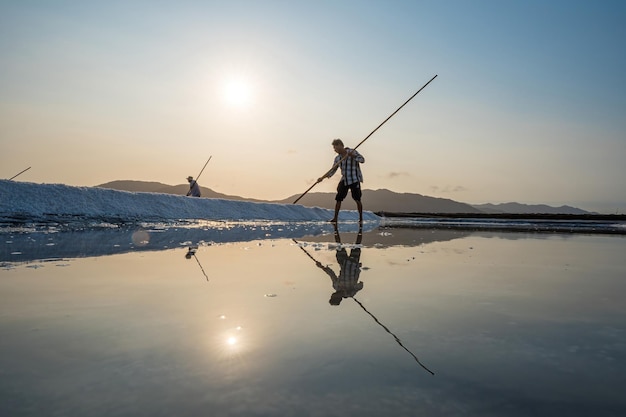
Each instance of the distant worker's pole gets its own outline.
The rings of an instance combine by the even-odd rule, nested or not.
[[[199,177],[200,177],[203,172],[205,168],[208,164],[212,157],[212,154],[204,165],[202,169],[195,179],[195,181],[197,181]]]
[[[30,169],[32,167],[29,167],[25,169],[12,177],[8,179],[9,181],[12,180],[23,173]]]
[[[438,76],[435,75],[424,85],[381,123],[360,142],[352,149],[355,150],[362,144],[371,136],[390,119],[410,101],[420,92],[431,82]],[[305,195],[316,185],[321,181],[319,179],[292,203],[295,204]],[[330,172],[340,165],[343,160],[348,156],[346,155],[321,177],[322,178],[326,177]]]
[[[193,181],[189,181],[190,182],[190,186],[189,190],[186,195],[187,196],[191,195],[194,185],[198,186],[198,179],[213,156],[211,155],[204,165],[201,171],[200,172]],[[197,197],[201,196],[200,195],[199,193],[196,197]],[[192,180],[193,178],[189,177],[188,180],[191,178]]]

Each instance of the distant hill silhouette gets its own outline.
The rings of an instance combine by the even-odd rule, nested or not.
[[[409,193],[399,193],[384,189],[377,190],[363,190],[363,195],[362,200],[365,209],[374,212],[409,212],[432,213],[480,213],[481,211],[467,204],[458,202],[448,199],[438,198]],[[334,208],[335,203],[334,198],[336,193],[308,193],[297,203],[307,206],[314,206],[326,208]],[[349,195],[342,205],[342,209],[356,209],[356,205]],[[275,202],[282,203],[291,203],[299,197],[299,194]]]
[[[379,190],[363,190],[363,201],[366,210],[376,212],[384,211],[389,212],[453,213],[480,213],[481,211],[467,204],[457,202],[452,200],[425,196],[419,194],[397,193],[384,189]],[[150,192],[185,195],[189,189],[188,184],[174,185],[168,185],[156,182],[150,182],[126,180],[118,180],[99,185],[97,187],[136,192]],[[218,193],[208,188],[200,186],[202,197],[244,201],[267,202],[282,204],[290,204],[299,197],[299,194],[280,200],[260,200]],[[313,207],[334,208],[335,203],[334,199],[335,193],[308,193],[297,203],[304,206]],[[343,204],[342,209],[356,209],[356,205],[349,195]]]
[[[117,180],[96,186],[102,188],[106,188],[125,191],[138,192],[149,192],[170,194],[185,195],[189,190],[189,184],[169,185],[157,182],[153,182],[126,180]],[[200,187],[202,197],[211,198],[217,198],[230,200],[247,201],[253,201],[260,202],[265,200],[257,200],[233,195],[229,195],[216,192],[209,188],[201,186]]]
[[[530,205],[515,203],[471,205],[448,199],[432,197],[411,193],[399,193],[384,189],[376,190],[363,190],[363,198],[364,208],[369,211],[378,212],[425,213],[477,213],[538,214],[542,213],[551,214],[591,214],[589,212],[569,206],[553,207],[546,205]],[[97,187],[134,192],[149,192],[185,195],[189,189],[189,184],[171,185],[153,182],[126,180],[118,180],[99,185]],[[202,197],[244,201],[290,204],[298,198],[300,194],[296,194],[281,200],[260,200],[219,193],[209,188],[200,186]],[[334,208],[334,193],[311,192],[302,197],[298,204],[311,207]],[[356,209],[356,205],[349,195],[342,205],[342,209]]]
[[[501,213],[510,214],[514,213],[517,214],[539,214],[537,213],[546,214],[592,214],[592,213],[581,209],[565,205],[559,207],[555,207],[542,204],[536,205],[531,205],[513,202],[508,203],[494,204],[486,204],[474,205],[472,206],[486,213],[497,214]]]

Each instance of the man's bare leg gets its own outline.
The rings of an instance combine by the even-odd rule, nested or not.
[[[341,201],[336,201],[334,216],[332,220],[329,221],[332,223],[337,223],[338,219],[338,215],[341,207]]]
[[[356,201],[358,211],[359,215],[359,224],[362,225],[363,223],[363,209],[361,201]]]

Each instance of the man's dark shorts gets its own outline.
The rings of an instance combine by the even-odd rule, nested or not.
[[[362,194],[359,181],[349,185],[345,185],[343,181],[340,181],[337,187],[337,193],[335,199],[337,201],[343,201],[347,195],[349,189],[351,192],[352,198],[356,201],[361,201]]]

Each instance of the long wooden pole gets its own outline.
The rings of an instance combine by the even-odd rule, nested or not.
[[[28,167],[12,177],[8,179],[9,181],[12,180],[23,173],[32,168],[30,167]]]
[[[195,179],[196,183],[197,181],[203,172],[205,168],[208,164],[212,157],[212,155],[211,155],[205,164],[200,172]]]
[[[368,139],[381,127],[399,111],[420,92],[438,76],[436,75],[433,77],[408,99],[398,108],[371,132],[360,142],[352,149],[356,150],[360,146]],[[312,185],[292,203],[295,204],[326,176],[332,171],[338,167],[341,163],[347,156],[346,155],[339,161]]]

